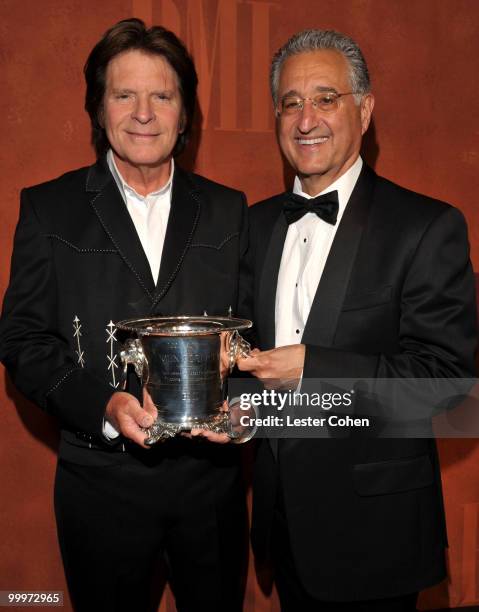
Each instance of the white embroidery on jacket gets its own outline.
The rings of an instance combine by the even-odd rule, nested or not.
[[[115,371],[119,367],[116,360],[118,356],[116,352],[114,352],[114,342],[117,342],[116,333],[117,330],[111,319],[106,329],[107,337],[106,343],[109,344],[109,348],[110,352],[107,354],[108,366],[108,370],[111,370],[111,375],[112,379],[109,384],[116,389],[120,382],[116,380]]]
[[[84,352],[81,348],[80,339],[81,335],[81,330],[82,324],[81,326],[80,320],[76,314],[73,320],[73,331],[74,329],[73,337],[76,338],[77,349],[76,352],[78,358],[77,362],[83,369],[85,363]]]

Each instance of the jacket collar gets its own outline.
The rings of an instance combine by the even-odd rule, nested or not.
[[[303,335],[303,342],[327,346],[332,346],[337,324],[365,224],[367,220],[374,190],[375,174],[369,167],[364,164],[351,196],[336,234],[319,284],[313,302]],[[258,302],[255,308],[262,348],[267,349],[273,348],[275,343],[275,307],[277,283],[283,248],[288,228],[283,214],[278,214],[273,227],[262,270],[258,294]],[[284,192],[283,201],[287,198],[290,192]]]
[[[102,157],[89,169],[86,182],[86,190],[90,197],[90,204],[103,228],[128,268],[151,301],[151,308],[154,309],[167,293],[180,269],[196,228],[200,215],[202,194],[196,185],[192,176],[184,172],[176,164],[173,178],[172,199],[158,281],[155,287],[150,267],[134,225],[106,161],[106,157]]]
[[[361,240],[364,228],[366,224],[372,202],[375,182],[375,173],[368,167],[364,165],[352,193],[331,247],[320,282],[313,301],[303,335],[303,342],[329,347],[333,345],[338,321]]]

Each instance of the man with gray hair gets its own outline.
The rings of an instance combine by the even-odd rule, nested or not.
[[[449,205],[409,191],[377,176],[360,158],[361,140],[369,125],[374,104],[366,62],[355,41],[334,31],[307,30],[292,37],[273,57],[271,82],[279,143],[283,154],[296,173],[293,190],[271,198],[253,207],[251,219],[255,267],[255,317],[260,348],[238,365],[264,381],[295,389],[301,379],[303,389],[317,379],[372,379],[463,378],[475,376],[474,353],[477,337],[474,281],[470,260],[466,225],[460,212]],[[417,592],[442,580],[446,575],[444,556],[446,534],[438,459],[434,440],[421,438],[381,439],[358,430],[331,428],[323,439],[268,439],[260,442],[256,462],[252,537],[257,562],[273,559],[282,611],[365,611],[388,612],[416,610]]]

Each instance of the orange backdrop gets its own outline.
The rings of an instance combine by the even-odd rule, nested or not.
[[[478,190],[479,137],[479,3],[475,0],[294,0],[111,0],[105,3],[94,0],[3,0],[0,5],[0,57],[3,91],[0,101],[2,128],[0,203],[0,293],[7,286],[13,233],[18,214],[19,188],[46,180],[67,170],[92,163],[88,121],[83,109],[84,88],[81,68],[90,49],[108,27],[123,17],[138,16],[150,23],[160,23],[178,33],[193,53],[199,74],[202,126],[197,126],[194,145],[182,163],[209,177],[245,191],[251,203],[283,189],[290,177],[283,167],[275,141],[267,78],[271,55],[293,32],[310,27],[333,28],[349,34],[359,42],[369,63],[376,100],[374,120],[365,141],[364,157],[381,174],[403,185],[457,205],[468,219],[474,268],[479,272],[479,228],[476,202]],[[52,496],[57,430],[54,422],[19,396],[2,373],[1,403],[0,490],[0,590],[66,590],[54,527]],[[422,609],[479,604],[478,560],[479,450],[475,440],[440,440],[440,448],[450,542],[450,580],[421,596]],[[248,578],[245,606],[246,612],[278,611],[276,596],[266,597],[257,588],[252,568]],[[162,612],[174,612],[172,597],[167,589],[160,605]],[[67,594],[65,609],[70,610]]]

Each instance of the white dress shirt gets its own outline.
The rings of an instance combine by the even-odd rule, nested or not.
[[[111,148],[107,154],[107,163],[117,185],[131,217],[149,263],[154,282],[157,283],[163,247],[171,204],[172,185],[174,170],[174,161],[172,157],[170,175],[168,181],[160,190],[141,196],[130,186],[126,182],[121,175],[116,165]],[[103,433],[107,439],[113,439],[119,436],[119,432],[105,419],[103,425]]]
[[[172,188],[172,182],[174,170],[174,161],[172,157],[170,175],[168,181],[162,188],[145,196],[140,195],[130,186],[126,182],[121,175],[116,165],[111,148],[107,154],[107,162],[129,212],[149,263],[155,285],[157,283],[163,247],[171,204]]]
[[[301,343],[304,330],[317,289],[335,236],[350,197],[361,171],[363,163],[359,156],[350,169],[318,195],[337,190],[339,203],[337,221],[335,225],[329,224],[310,211],[300,219],[289,225],[283,249],[277,285],[275,308],[275,347]],[[296,177],[294,183],[293,192],[308,199],[313,197],[302,191],[300,180]]]

